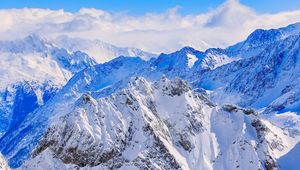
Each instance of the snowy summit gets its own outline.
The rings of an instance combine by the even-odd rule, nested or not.
[[[300,32],[300,12],[296,10],[278,13],[271,11],[257,12],[257,6],[251,7],[242,4],[237,0],[228,0],[221,4],[206,1],[192,2],[177,2],[184,8],[194,9],[194,6],[209,5],[215,7],[200,14],[182,14],[179,8],[172,8],[163,13],[155,10],[144,14],[132,15],[130,10],[126,12],[111,12],[121,7],[115,2],[115,9],[100,10],[95,8],[82,8],[77,12],[72,11],[70,6],[62,10],[56,10],[55,4],[48,9],[38,8],[1,8],[0,16],[3,20],[0,32],[0,170],[104,170],[109,169],[118,170],[150,169],[167,170],[232,170],[239,169],[250,170],[254,169],[267,170],[295,170],[299,168],[300,140]],[[160,2],[158,8],[168,6],[167,2]],[[85,5],[78,1],[72,7]],[[143,6],[150,7],[156,0]],[[5,5],[14,6],[14,0]],[[108,2],[101,2],[104,8]],[[63,6],[69,2],[59,2]],[[135,8],[130,3],[128,9]],[[31,2],[37,6],[42,5],[35,2]]]

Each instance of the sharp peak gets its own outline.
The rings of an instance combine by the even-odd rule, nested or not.
[[[189,46],[186,46],[182,48],[181,47],[180,51],[185,50],[196,50],[194,48]]]
[[[178,51],[176,52],[183,52],[187,53],[192,52],[192,53],[197,51],[199,50],[193,49],[195,48],[188,46],[186,46],[182,48]]]
[[[272,33],[275,36],[281,36],[281,34],[282,34],[280,29],[257,29],[255,30],[247,37],[246,42],[248,39],[248,41],[254,38],[258,38],[256,37],[264,35],[270,35],[270,37]]]
[[[181,88],[185,91],[191,90],[190,86],[189,86],[188,82],[178,77],[176,77],[172,79],[167,78],[165,75],[162,75],[159,79],[152,81],[140,76],[131,77],[129,80],[129,84],[128,82],[129,87],[141,90],[144,89],[150,89],[153,84],[155,86],[152,86],[159,89],[167,87],[177,88]]]
[[[25,40],[31,40],[43,42],[48,42],[46,38],[37,34],[33,33],[31,34],[30,34],[23,38]]]
[[[205,51],[204,53],[216,52],[219,53],[225,52],[225,49],[219,48],[210,48],[206,50]]]
[[[115,58],[107,62],[115,62],[127,60],[133,61],[131,60],[137,60],[146,61],[141,58],[142,57],[137,56],[133,57],[129,56],[125,56],[121,55],[121,56]]]
[[[270,32],[276,33],[280,33],[278,34],[285,32],[294,31],[295,29],[299,29],[299,33],[300,31],[300,22],[295,22],[297,23],[289,24],[289,25],[277,28],[266,29],[262,29],[260,28],[253,31],[247,38],[247,39],[252,36],[264,33],[272,33]]]
[[[34,34],[30,34],[23,38],[24,39],[19,39],[22,43],[22,41],[28,43],[36,44],[37,43],[45,45],[56,46],[55,43],[54,43],[50,41],[46,38],[40,35],[33,33]]]
[[[245,40],[238,43],[232,45],[226,48],[227,50],[232,48],[236,46],[243,46],[243,44],[251,42],[253,40],[258,40],[265,41],[266,38],[270,40],[270,41],[275,40],[273,41],[285,39],[290,36],[296,35],[300,33],[300,22],[295,22],[297,23],[290,24],[286,26],[277,28],[265,29],[261,29],[263,28],[256,29],[248,35],[248,36]]]
[[[139,88],[143,87],[147,84],[149,84],[149,83],[144,77],[140,76],[136,76],[134,77],[130,77],[129,81],[128,85],[129,83],[129,87],[139,87]]]
[[[201,51],[199,51],[193,48],[193,47],[186,46],[182,48],[181,49],[171,53],[169,53],[165,54],[167,53],[162,53],[157,57],[164,56],[172,55],[180,53],[180,54],[195,53],[204,53]]]
[[[142,76],[134,76],[129,78],[129,83],[138,82],[151,83],[149,82],[158,83],[164,83],[162,84],[169,83],[183,83],[187,85],[188,85],[188,82],[185,80],[178,77],[176,77],[172,79],[168,78],[164,73],[159,79],[153,80],[146,80],[148,79]]]

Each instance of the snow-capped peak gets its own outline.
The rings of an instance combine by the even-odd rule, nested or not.
[[[267,30],[263,29],[258,29],[251,33],[245,41],[239,43],[228,48],[229,51],[233,51],[246,50],[258,48],[265,48],[266,46],[278,41],[282,40],[290,36],[299,34],[300,32],[300,23],[296,23],[288,26],[277,29],[271,29]]]
[[[12,41],[0,41],[0,51],[4,52],[17,53],[26,53],[39,52],[44,53],[48,51],[48,48],[53,47],[53,45],[45,39],[35,34],[30,34],[32,35],[29,35],[23,39],[20,39]]]
[[[140,57],[145,60],[148,60],[152,58],[157,56],[158,55],[152,53],[141,50],[136,48],[128,47],[118,47],[114,45],[104,42],[100,40],[90,40],[79,38],[71,38],[67,36],[60,36],[53,40],[52,41],[58,46],[66,49],[72,52],[79,51],[83,51],[89,55],[91,57],[98,63],[103,63],[111,60],[120,56]]]
[[[18,72],[8,72],[8,78],[15,77],[33,80],[40,80],[46,84],[34,81],[6,86],[0,94],[1,121],[0,128],[8,131],[0,134],[0,149],[7,159],[11,167],[27,169],[135,169],[237,169],[275,169],[287,164],[288,160],[296,151],[300,140],[299,115],[293,114],[278,116],[274,113],[299,112],[299,58],[300,36],[297,32],[297,24],[285,28],[269,30],[257,30],[243,42],[227,49],[212,48],[203,52],[187,47],[170,54],[162,54],[157,58],[146,61],[138,57],[119,57],[102,64],[97,64],[93,58],[81,51],[66,49],[34,36],[18,41],[19,44],[24,44],[20,50],[14,50],[16,42],[8,42],[2,51],[4,60],[0,62],[5,70],[9,70],[3,63],[11,62],[9,66],[13,69],[25,69]],[[51,89],[52,85],[45,80],[58,78],[64,77],[62,90]],[[48,66],[57,66],[61,72],[54,74],[52,70],[43,74]],[[241,108],[242,106],[260,108],[259,113],[252,109]],[[41,77],[28,76],[37,71]],[[12,55],[17,55],[16,60],[10,60]],[[32,107],[28,108],[28,101]],[[95,46],[101,46],[102,42]],[[16,77],[20,73],[25,74]]]
[[[266,121],[259,118],[255,112],[229,105],[223,106],[216,106],[201,94],[194,92],[185,81],[178,79],[172,81],[163,76],[158,82],[150,82],[140,77],[134,77],[129,81],[129,87],[105,97],[95,97],[88,91],[75,101],[70,103],[62,109],[52,110],[53,114],[59,114],[58,119],[52,119],[48,125],[41,141],[31,154],[31,158],[21,168],[26,169],[46,167],[50,169],[78,169],[90,167],[98,169],[114,168],[112,169],[125,168],[184,169],[225,169],[224,167],[231,169],[238,167],[243,169],[272,168],[278,167],[275,160],[288,151],[296,144],[290,136]],[[31,127],[37,122],[38,118],[31,121]],[[24,141],[32,135],[25,135]],[[43,114],[36,114],[39,118]],[[51,110],[44,110],[45,113]],[[28,148],[25,144],[23,147]]]

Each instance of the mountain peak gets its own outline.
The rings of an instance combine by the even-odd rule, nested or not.
[[[250,34],[245,41],[236,44],[227,48],[227,50],[232,51],[247,50],[253,48],[265,48],[267,44],[268,45],[284,39],[290,36],[296,35],[300,33],[300,23],[295,23],[287,26],[276,29],[257,29]]]
[[[188,46],[187,46],[182,48],[178,51],[183,52],[187,52],[188,53],[189,52],[194,53],[192,52],[198,51],[193,48]]]
[[[17,53],[26,53],[37,52],[46,53],[49,49],[50,48],[54,47],[54,45],[46,40],[46,39],[41,37],[36,34],[30,34],[22,39],[18,39],[13,41],[0,41],[0,51],[6,52]]]
[[[9,128],[0,139],[0,149],[13,168],[31,169],[43,167],[50,169],[115,169],[122,168],[127,169],[225,169],[260,169],[277,168],[277,160],[283,155],[288,153],[300,139],[298,119],[286,125],[287,119],[275,125],[271,119],[263,117],[265,112],[259,113],[253,110],[243,108],[241,106],[258,108],[270,106],[269,102],[273,101],[269,109],[273,114],[277,111],[299,111],[299,85],[300,62],[299,57],[300,41],[297,33],[298,23],[284,28],[267,30],[259,29],[255,31],[234,50],[241,50],[236,53],[226,49],[212,48],[202,52],[188,46],[169,54],[162,54],[157,58],[145,61],[138,57],[126,57],[128,53],[138,54],[138,51],[121,48],[127,53],[102,64],[98,64],[85,53],[74,49],[69,51],[64,48],[48,48],[46,40],[34,34],[16,42],[9,42],[7,49],[28,53],[14,54],[20,57],[20,64],[3,64],[0,68],[9,65],[2,74],[8,71],[25,73],[24,68],[30,67],[29,77],[43,73],[36,70],[39,65],[47,78],[59,76],[68,80],[69,76],[73,76],[59,91],[49,90],[53,85],[39,88],[22,87],[19,92],[11,88],[0,94],[0,113],[11,114],[7,117],[0,117],[0,126],[5,122],[15,128]],[[20,114],[29,106],[28,102],[40,105]],[[81,43],[87,46],[94,42],[89,40]],[[93,47],[105,46],[110,44],[100,43]],[[12,56],[8,55],[4,60],[11,61]],[[250,58],[242,58],[245,53],[249,54]],[[7,79],[16,75],[9,74]],[[259,101],[260,106],[253,103]],[[16,56],[12,62],[16,63]],[[36,77],[40,80],[44,77]],[[32,55],[37,53],[38,57]]]
[[[35,33],[27,35],[24,39],[25,40],[33,42],[47,42],[47,40],[43,37],[37,34],[33,34]]]

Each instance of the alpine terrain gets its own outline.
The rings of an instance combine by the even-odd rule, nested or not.
[[[224,49],[218,48],[211,48],[204,51],[199,51],[191,47],[185,47],[172,53],[156,55],[134,48],[117,47],[98,40],[92,41],[61,36],[51,40],[47,40],[36,35],[31,35],[23,39],[0,42],[0,73],[1,77],[0,86],[0,150],[3,156],[0,160],[0,169],[39,170],[44,169],[51,170],[144,169],[222,170],[243,169],[262,169],[266,170],[289,169],[297,169],[299,164],[300,120],[300,24],[296,23],[283,28],[266,30],[259,29],[250,34],[246,40]]]

